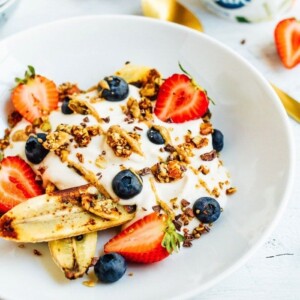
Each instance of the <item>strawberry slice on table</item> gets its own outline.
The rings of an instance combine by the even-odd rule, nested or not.
[[[191,76],[179,65],[181,69],[185,74],[174,74],[170,77],[166,79],[159,89],[157,100],[155,106],[154,112],[159,119],[166,122],[181,123],[191,120],[197,119],[203,116],[208,111],[209,99],[205,90],[197,84]]]
[[[154,212],[150,214],[132,224],[105,244],[104,249],[105,253],[114,252],[118,253],[124,257],[128,261],[147,264],[157,262],[169,256],[173,251],[177,251],[184,238],[178,233],[177,233],[174,225],[169,217],[165,214],[161,214]]]
[[[28,164],[24,160],[17,156],[8,156],[1,161],[0,178],[0,212],[4,213],[12,208],[18,204],[30,198],[43,194],[43,189],[41,185],[37,183],[35,179],[36,175]]]
[[[59,97],[58,92],[56,86],[54,82],[40,75],[36,75],[33,67],[28,65],[28,69],[25,73],[25,79],[16,78],[17,86],[13,90],[11,96],[12,101],[15,108],[25,119],[32,123],[35,119],[49,114],[49,112],[57,108]]]
[[[296,66],[296,65],[300,63],[300,22],[294,18],[289,18],[283,20],[278,23],[276,27],[274,32],[275,44],[277,48],[278,53],[282,62],[286,68],[292,68]]]

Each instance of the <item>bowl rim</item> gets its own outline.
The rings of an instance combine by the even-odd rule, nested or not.
[[[287,206],[289,197],[291,193],[294,182],[295,166],[295,144],[292,135],[291,126],[288,119],[288,116],[279,98],[267,80],[254,66],[233,49],[212,37],[193,29],[178,24],[143,16],[122,14],[109,14],[101,15],[92,14],[88,15],[64,18],[41,24],[19,31],[0,40],[0,49],[7,43],[25,34],[47,29],[50,26],[62,25],[68,23],[86,22],[97,19],[114,19],[132,22],[141,22],[159,24],[164,27],[168,27],[191,34],[199,38],[208,40],[213,45],[225,51],[247,67],[260,82],[264,87],[267,95],[272,101],[280,115],[287,139],[288,143],[286,147],[289,158],[287,162],[289,173],[288,171],[285,190],[274,217],[255,244],[229,267],[215,276],[212,280],[201,286],[190,291],[184,291],[179,295],[183,300],[197,295],[215,285],[244,265],[256,252],[270,235],[278,224]],[[0,64],[7,58],[5,57],[0,60]],[[177,296],[169,299],[177,299]]]

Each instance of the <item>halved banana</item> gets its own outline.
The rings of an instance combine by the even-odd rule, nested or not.
[[[75,236],[101,230],[120,225],[130,220],[134,217],[134,213],[129,213],[121,205],[116,205],[117,210],[119,207],[119,215],[117,219],[105,219],[89,212],[84,209],[81,204],[82,196],[87,194],[91,186],[87,185],[86,186],[78,187],[62,191],[59,191],[49,195],[45,194],[37,197],[32,198],[16,206],[5,214],[0,219],[0,237],[18,242],[32,242],[30,243],[49,241]],[[93,193],[96,189],[91,189]]]
[[[72,237],[53,241],[50,241],[48,244],[51,255],[54,261],[57,265],[64,273],[66,278],[71,279],[75,279],[83,276],[90,266],[95,255],[97,240],[97,232],[93,232],[84,235],[80,235],[76,237]]]

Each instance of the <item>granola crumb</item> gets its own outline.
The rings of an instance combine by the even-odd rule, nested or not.
[[[180,231],[182,227],[182,225],[183,225],[181,221],[175,219],[172,221],[177,231]]]
[[[101,119],[106,123],[109,123],[110,121],[110,117],[109,116]]]
[[[80,153],[76,153],[76,156],[78,160],[80,163],[84,163],[84,158],[82,154]]]
[[[207,122],[206,123],[202,123],[200,126],[200,134],[203,135],[207,135],[212,133],[213,132],[213,128],[211,123]]]
[[[42,254],[39,250],[35,249],[33,249],[33,251],[34,255],[38,256],[42,256]]]
[[[86,280],[88,281],[83,281],[82,284],[87,287],[94,287],[96,284],[96,282],[92,280]]]
[[[16,124],[22,120],[22,116],[19,112],[15,111],[13,111],[10,115],[9,113],[8,120],[8,124],[10,128],[16,127],[15,126]]]
[[[161,208],[161,206],[159,205],[154,205],[156,206],[152,206],[153,211],[158,212],[160,212]]]
[[[181,201],[181,205],[184,207],[186,207],[191,203],[185,199],[183,199]]]
[[[184,212],[186,216],[187,215],[189,217],[194,218],[194,214],[192,209],[189,207],[187,207]]]
[[[220,192],[218,188],[216,187],[215,186],[211,192],[213,196],[214,195],[217,199],[220,195]]]
[[[49,182],[46,187],[45,189],[45,193],[48,194],[49,194],[55,191],[56,189],[56,187],[53,183]]]
[[[210,171],[209,168],[203,165],[201,165],[198,169],[203,175],[207,175],[209,172]]]
[[[201,155],[200,154],[200,158],[204,161],[210,161],[217,157],[217,154],[216,150],[213,150],[207,153],[205,153]]]
[[[143,176],[150,174],[151,174],[151,169],[148,167],[146,167],[138,171],[137,172],[138,175]]]
[[[231,187],[227,189],[226,188],[226,193],[227,195],[231,195],[235,193],[236,193],[237,189],[235,187]]]

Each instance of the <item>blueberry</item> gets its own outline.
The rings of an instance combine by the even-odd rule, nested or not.
[[[221,209],[219,203],[214,199],[210,197],[202,197],[198,199],[194,202],[193,209],[194,214],[198,220],[204,223],[210,223],[214,222],[219,218],[221,211]]]
[[[35,136],[30,136],[27,140],[25,146],[25,153],[28,160],[29,161],[34,164],[39,164],[46,156],[49,152],[49,150],[44,148],[42,144],[46,139],[46,134],[42,133],[39,133]]]
[[[224,137],[221,131],[215,128],[212,134],[212,139],[213,149],[214,149],[218,152],[219,152],[223,149],[224,143]]]
[[[127,265],[125,259],[121,255],[112,252],[112,253],[105,254],[99,258],[99,259],[95,265],[94,268],[95,273],[101,282],[108,283],[116,282],[117,281],[123,276],[127,269]]]
[[[150,141],[155,144],[160,145],[165,144],[165,141],[161,134],[158,130],[153,127],[152,127],[147,131],[147,135]]]
[[[135,196],[141,192],[143,185],[142,187],[142,182],[141,178],[130,170],[123,170],[118,173],[114,178],[112,182],[112,187],[116,195],[123,199],[129,199]]]
[[[128,84],[125,80],[120,77],[116,76],[109,76],[104,78],[104,79],[107,83],[109,85],[109,89],[105,89],[105,87],[102,91],[102,97],[109,101],[119,101],[123,100],[127,97],[129,93],[129,89]]]
[[[71,98],[67,97],[63,100],[61,108],[62,113],[67,115],[72,114],[73,114],[73,110],[71,110],[69,106],[68,107],[70,99]]]

